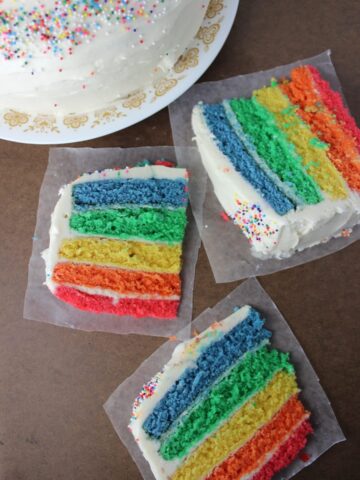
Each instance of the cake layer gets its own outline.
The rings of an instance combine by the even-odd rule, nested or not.
[[[230,100],[230,105],[234,112],[245,133],[249,135],[256,148],[257,152],[264,160],[273,172],[277,174],[281,181],[289,185],[304,204],[311,204],[318,203],[321,199],[321,195],[314,181],[307,174],[302,165],[302,160],[298,157],[292,144],[289,143],[277,126],[274,117],[253,98],[249,99]]]
[[[143,424],[143,428],[151,437],[160,438],[170,427],[175,420],[204,392],[248,351],[255,349],[270,338],[271,333],[263,327],[264,322],[256,310],[251,308],[246,318],[233,328],[220,339],[207,346],[195,362],[194,366],[185,370],[179,378],[172,384],[167,392],[154,408]]]
[[[278,371],[283,370],[293,374],[293,368],[288,359],[288,355],[266,347],[262,348],[252,353],[247,354],[233,369],[214,386],[210,390],[204,398],[199,400],[197,404],[182,418],[180,423],[164,439],[159,452],[166,461],[184,457],[198,442],[215,430],[230,415],[250,398],[263,388]]]
[[[263,171],[246,149],[233,129],[228,121],[224,107],[218,103],[213,105],[202,105],[201,108],[208,127],[218,147],[229,159],[235,168],[265,199],[274,209],[279,215],[283,215],[294,208],[294,204],[283,193],[267,174]]]
[[[316,89],[319,93],[322,101],[326,106],[336,117],[338,121],[356,140],[359,151],[360,149],[360,130],[357,126],[354,119],[344,104],[343,100],[340,93],[332,90],[328,82],[321,78],[318,70],[313,65],[307,65],[308,69],[311,73]]]
[[[90,288],[100,288],[110,290],[124,295],[129,294],[172,296],[179,296],[181,292],[181,283],[180,276],[176,274],[155,273],[131,271],[94,265],[76,264],[66,262],[56,264],[53,273],[52,280],[59,284],[71,284],[77,286],[84,286]]]
[[[121,205],[155,206],[183,207],[187,204],[187,181],[181,178],[175,180],[150,178],[145,180],[137,178],[129,178],[125,179],[119,178],[117,179],[105,179],[98,181],[75,183],[72,188],[73,206],[74,210],[79,211],[84,211],[96,207],[115,207]]]
[[[296,205],[302,205],[303,203],[302,199],[297,195],[291,184],[282,181],[276,173],[271,169],[266,161],[259,155],[251,137],[245,133],[232,108],[229,100],[224,100],[222,104],[225,110],[227,118],[231,126],[242,142],[249,153],[261,168],[273,181],[284,194]]]
[[[211,436],[209,437],[194,450],[179,467],[172,477],[172,480],[199,480],[209,475],[216,466],[222,462],[231,454],[237,450],[253,436],[257,430],[266,424],[281,408],[288,399],[298,391],[296,380],[294,375],[282,371],[278,373],[265,389],[261,391],[254,396]]]
[[[305,420],[291,436],[288,440],[283,443],[270,459],[268,463],[264,465],[262,469],[253,476],[250,480],[269,480],[273,477],[275,473],[286,467],[292,463],[300,452],[305,446],[307,442],[307,436],[313,432],[313,430],[309,421]]]
[[[260,104],[272,113],[278,127],[295,148],[306,170],[316,182],[322,190],[328,194],[331,198],[336,199],[345,198],[347,195],[343,179],[327,156],[328,145],[322,142],[316,137],[307,124],[302,121],[300,117],[296,114],[297,107],[290,102],[287,96],[283,94],[279,86],[270,86],[255,91],[254,96]]]
[[[59,299],[81,310],[88,311],[95,313],[103,313],[117,315],[127,315],[135,317],[152,317],[162,319],[171,319],[176,317],[180,302],[175,300],[149,300],[130,298],[124,298],[115,303],[111,297],[96,295],[90,295],[84,292],[81,292],[75,288],[63,286],[59,286],[55,289],[54,293]]]
[[[135,238],[142,239],[151,242],[179,243],[183,241],[187,221],[185,208],[172,209],[144,207],[142,208],[134,207],[109,210],[89,210],[83,213],[72,214],[69,224],[72,230],[84,234],[95,236],[103,236],[120,238],[125,240]]]
[[[321,97],[317,92],[312,77],[311,72],[305,67],[299,67],[291,71],[291,81],[282,83],[281,88],[288,96],[292,102],[298,106],[297,113],[303,120],[307,122],[314,133],[322,140],[329,144],[330,148],[328,154],[333,163],[346,180],[351,189],[360,190],[360,158],[357,146],[356,139],[343,128],[341,124],[336,121],[336,117],[329,111],[321,101]]]
[[[257,470],[268,462],[266,457],[279,448],[302,423],[308,416],[308,415],[299,399],[294,395],[284,404],[280,411],[243,446],[235,453],[214,469],[212,473],[207,478],[207,480],[237,480]]]
[[[175,245],[150,244],[132,241],[122,241],[118,240],[81,237],[80,238],[64,239],[61,244],[59,250],[59,258],[66,259],[75,262],[112,266],[133,270],[149,272],[170,273],[179,273],[181,266],[181,246]]]

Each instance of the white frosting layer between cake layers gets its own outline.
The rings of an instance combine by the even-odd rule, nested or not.
[[[153,178],[174,180],[187,178],[187,173],[186,169],[180,168],[171,168],[159,165],[160,166],[147,165],[147,166],[122,169],[122,170],[107,169],[84,174],[74,181],[61,188],[59,193],[60,197],[51,216],[51,224],[49,232],[50,239],[49,248],[42,252],[42,256],[45,262],[46,276],[45,283],[53,293],[57,285],[52,279],[53,270],[56,264],[66,260],[59,258],[58,254],[61,243],[64,239],[68,239],[83,236],[76,232],[72,231],[69,225],[69,221],[72,211],[72,185],[93,181],[117,179],[129,179],[133,178],[144,179],[149,179]],[[83,288],[82,291],[94,294],[109,296],[109,291],[104,289],[91,289]],[[120,295],[113,293],[111,296],[115,302],[120,299]],[[135,298],[141,298],[140,294]],[[126,295],[127,299],[131,296]],[[79,286],[75,287],[80,290]]]
[[[160,78],[170,70],[195,36],[203,20],[209,0],[145,0],[141,2],[129,0],[125,7],[123,2],[110,1],[101,5],[102,14],[85,17],[81,14],[68,13],[66,28],[58,27],[54,11],[55,6],[62,12],[62,2],[30,0],[26,2],[6,0],[0,3],[0,36],[10,54],[0,48],[0,108],[10,108],[31,113],[54,113],[65,114],[86,112],[109,106],[112,102],[148,85]],[[46,29],[42,32],[31,31],[31,18],[28,14],[35,5],[41,14],[50,12],[50,20],[46,20],[47,26],[53,30],[55,40],[46,40],[53,34]],[[2,32],[10,28],[1,20],[18,8],[24,8],[20,14],[26,21],[12,20],[11,27],[17,37],[7,35],[1,36]],[[129,13],[133,7],[135,14],[133,19],[120,21],[111,13],[111,9],[118,5]],[[76,1],[69,3],[80,5],[79,12],[83,3],[96,6],[96,2]],[[76,30],[86,25],[87,34],[78,34]],[[74,33],[78,40],[72,41],[66,37]],[[142,8],[144,14],[136,14]],[[69,5],[64,11],[70,12]],[[12,57],[6,60],[5,55]]]
[[[240,227],[250,241],[253,255],[263,259],[274,257],[279,258],[289,257],[296,251],[300,251],[340,235],[343,229],[351,228],[360,222],[360,198],[358,194],[348,189],[348,198],[340,200],[332,200],[323,193],[324,200],[318,204],[302,206],[282,216],[277,214],[262,196],[236,171],[231,162],[221,151],[218,147],[214,136],[208,127],[200,104],[194,108],[192,116],[192,125],[197,145],[201,155],[203,164],[213,185],[216,196],[226,212]],[[265,224],[269,226],[269,229],[263,228],[258,234],[259,240],[255,239],[245,231],[242,220],[251,221],[253,213],[251,209],[252,204],[259,207]],[[238,213],[240,209],[249,211],[239,217]]]
[[[131,421],[129,427],[139,446],[145,459],[149,462],[151,468],[154,475],[157,480],[168,480],[175,472],[178,467],[182,464],[183,460],[164,461],[158,452],[161,442],[150,438],[142,427],[143,423],[174,383],[184,372],[188,368],[194,367],[196,361],[201,354],[209,345],[218,340],[240,323],[247,318],[251,307],[246,305],[241,308],[228,317],[217,324],[215,329],[209,328],[194,338],[178,345],[175,349],[169,362],[165,365],[163,370],[156,376],[158,384],[153,395],[143,401],[136,410],[136,418]]]

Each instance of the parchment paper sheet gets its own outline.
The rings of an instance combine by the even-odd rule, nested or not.
[[[215,194],[211,183],[203,167],[198,165],[198,182],[202,182],[200,190],[194,188],[191,193],[194,201],[199,207],[194,209],[194,215],[217,283],[222,283],[234,281],[248,277],[268,274],[308,262],[335,252],[349,245],[360,238],[360,226],[355,227],[350,237],[340,237],[296,253],[289,258],[280,260],[275,259],[261,260],[251,255],[249,243],[238,227],[230,221],[226,223],[220,215],[223,210]],[[250,97],[253,90],[269,84],[272,77],[278,78],[284,75],[288,76],[291,69],[302,64],[311,64],[318,68],[324,78],[330,82],[332,88],[342,93],[340,83],[330,57],[330,50],[317,56],[298,61],[288,65],[257,73],[233,77],[222,81],[201,83],[194,86],[179,99],[169,107],[174,144],[179,147],[195,145],[191,123],[191,113],[194,105],[201,101],[212,103],[235,97]],[[179,163],[185,163],[181,149],[177,149]],[[199,194],[203,197],[198,199]]]
[[[48,166],[40,192],[39,203],[35,233],[33,239],[33,248],[29,266],[28,282],[24,307],[24,318],[87,331],[100,331],[124,334],[133,333],[168,337],[182,330],[183,338],[189,338],[192,315],[194,278],[200,240],[190,206],[188,210],[188,221],[183,251],[182,288],[182,299],[177,320],[162,320],[151,318],[139,319],[127,316],[118,316],[106,314],[96,314],[79,310],[56,298],[43,283],[45,279],[45,265],[40,253],[49,246],[49,231],[52,212],[58,199],[59,188],[73,180],[83,173],[100,169],[131,166],[144,159],[152,160],[167,159],[176,162],[174,147],[144,147],[126,149],[116,148],[97,149],[83,148],[67,148],[51,149]],[[198,155],[196,150],[184,148],[183,154],[185,159],[192,154]]]
[[[295,367],[299,385],[302,390],[301,398],[305,405],[311,412],[311,421],[315,433],[311,436],[305,450],[310,458],[305,462],[297,458],[289,467],[275,476],[275,480],[286,480],[292,477],[305,466],[309,465],[332,446],[337,443],[345,440],[344,436],[327,397],[319,382],[318,378],[303,350],[287,323],[273,302],[256,279],[249,279],[239,286],[213,308],[206,310],[192,323],[192,327],[201,332],[210,326],[213,322],[222,320],[233,313],[234,308],[246,304],[250,304],[259,310],[266,319],[265,326],[273,333],[271,345],[290,354],[291,361]],[[131,416],[132,404],[143,385],[149,381],[170,359],[173,351],[180,341],[167,341],[147,359],[144,361],[134,374],[127,379],[114,391],[105,404],[104,408],[114,428],[136,463],[145,480],[155,480],[147,462],[143,457],[137,444],[127,427]]]

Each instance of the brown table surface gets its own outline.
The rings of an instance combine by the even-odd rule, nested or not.
[[[126,378],[162,343],[163,339],[140,336],[121,336],[108,334],[84,333],[22,319],[23,300],[27,279],[27,265],[31,250],[39,190],[47,163],[48,147],[23,145],[0,141],[1,221],[0,282],[1,287],[0,336],[0,480],[90,480],[141,479],[138,470],[115,433],[102,408],[103,404],[115,388]],[[274,300],[294,331],[318,374],[338,417],[348,441],[333,447],[314,464],[297,475],[297,480],[354,480],[360,478],[359,429],[360,418],[359,371],[357,358],[359,342],[359,261],[360,247],[359,243],[333,255],[293,269],[261,278],[261,283]],[[236,23],[222,52],[202,79],[213,80],[264,69],[314,55],[328,48],[332,48],[334,61],[352,112],[360,120],[360,45],[359,36],[360,2],[353,0],[241,0]],[[121,132],[97,140],[76,145],[94,147],[162,145],[172,145],[167,109],[151,118]],[[233,289],[237,284],[215,285],[206,255],[202,249],[197,267],[194,297],[194,317],[207,307],[212,306]]]

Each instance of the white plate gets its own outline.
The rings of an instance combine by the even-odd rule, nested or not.
[[[103,109],[88,113],[60,116],[41,114],[31,115],[16,109],[0,110],[0,138],[23,143],[40,144],[62,144],[83,141],[103,136],[123,129],[137,123],[164,108],[180,96],[193,85],[212,63],[220,51],[228,36],[234,21],[240,0],[211,0],[208,10],[203,23],[196,37],[186,52],[179,60],[170,73],[160,81],[129,98],[116,102],[111,106]]]

